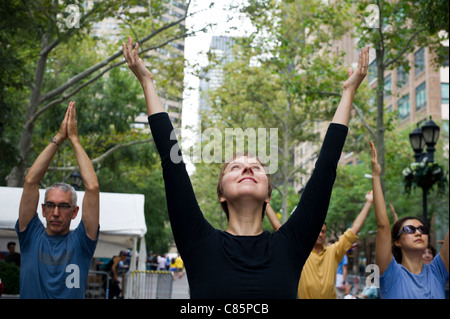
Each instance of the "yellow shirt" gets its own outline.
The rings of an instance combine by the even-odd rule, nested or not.
[[[184,264],[180,256],[178,256],[175,261],[176,266],[178,269],[182,269],[184,266]]]
[[[346,253],[351,247],[353,243],[357,241],[358,237],[349,229],[342,235],[341,235],[338,241],[330,246],[324,247],[323,251],[319,254],[313,250],[309,256],[303,268],[300,279],[298,291],[299,299],[336,299],[335,286],[336,274],[338,265]]]

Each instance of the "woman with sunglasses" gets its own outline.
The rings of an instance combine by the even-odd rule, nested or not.
[[[371,150],[372,178],[375,216],[377,224],[377,231],[375,257],[376,264],[379,268],[381,298],[386,299],[445,299],[445,284],[449,278],[449,235],[447,231],[442,249],[430,264],[424,264],[422,256],[428,245],[429,239],[429,231],[418,218],[412,217],[402,217],[393,226],[391,231],[380,180],[381,168],[377,160],[377,154],[374,144],[370,141]]]

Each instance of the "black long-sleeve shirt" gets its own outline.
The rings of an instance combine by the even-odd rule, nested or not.
[[[173,128],[167,113],[158,113],[147,117],[162,163],[168,211],[175,242],[186,268],[192,298],[296,298],[299,279],[303,266],[313,247],[325,220],[338,163],[348,130],[344,125],[331,123],[326,134],[320,154],[311,177],[295,210],[289,219],[277,232],[271,233],[266,231],[256,236],[236,236],[212,227],[204,217],[198,204],[184,163],[179,160],[181,153],[176,139],[171,139]]]

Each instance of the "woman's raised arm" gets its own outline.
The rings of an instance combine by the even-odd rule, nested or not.
[[[391,246],[391,231],[385,202],[381,184],[381,168],[377,159],[377,153],[373,142],[370,142],[371,150],[372,179],[373,195],[373,203],[377,226],[377,230],[375,254],[375,261],[378,266],[380,271],[380,275],[382,275],[392,261],[393,256]]]
[[[350,66],[347,70],[348,78],[344,83],[342,97],[334,116],[332,122],[348,126],[350,118],[350,112],[354,97],[358,88],[364,79],[367,74],[369,59],[369,51],[370,47],[366,47],[361,49],[359,55],[357,67],[355,72]]]
[[[129,67],[139,81],[143,89],[145,97],[147,112],[148,116],[156,113],[165,112],[165,110],[160,100],[155,87],[152,73],[144,66],[142,59],[138,55],[139,44],[137,42],[133,50],[133,39],[129,36],[126,44],[122,43],[123,50],[124,56],[126,60]]]

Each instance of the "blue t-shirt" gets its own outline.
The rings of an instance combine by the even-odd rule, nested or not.
[[[18,220],[15,227],[19,239],[21,254],[20,289],[20,297],[27,299],[45,299],[49,298],[68,299],[80,299],[85,298],[85,293],[89,269],[98,239],[92,241],[87,235],[83,222],[81,221],[76,229],[65,235],[61,235],[51,236],[47,234],[46,229],[36,213],[23,232],[19,232]]]
[[[343,274],[343,266],[348,265],[348,259],[347,255],[344,255],[343,259],[341,261],[338,265],[337,272],[337,274]]]
[[[387,269],[380,278],[380,293],[382,299],[445,299],[445,287],[446,283],[449,278],[449,274],[441,258],[439,253],[430,264],[424,264],[421,274],[413,274],[400,264],[393,258]]]

